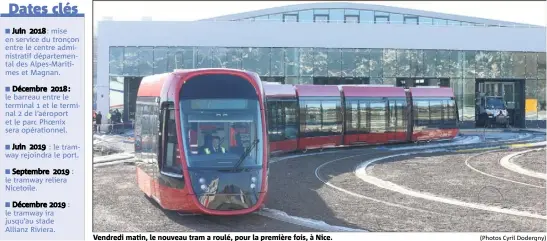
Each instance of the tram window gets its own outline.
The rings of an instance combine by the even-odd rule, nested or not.
[[[443,117],[442,108],[442,102],[440,101],[434,100],[436,101],[430,101],[430,124],[436,127],[442,125],[442,115]]]
[[[359,105],[358,101],[353,100],[355,101],[346,101],[346,128],[348,133],[354,133],[358,131],[359,127]]]
[[[397,126],[397,117],[396,102],[394,101],[389,101],[388,117],[387,119],[388,123],[389,131],[395,131]]]
[[[443,105],[442,107],[443,117],[443,126],[449,127],[451,125],[452,117],[453,119],[453,114],[451,113],[451,109],[449,105],[450,100],[444,100],[442,101]]]
[[[370,107],[368,102],[366,101],[359,101],[359,132],[362,133],[369,133],[370,131]]]
[[[274,110],[276,113],[276,129],[277,135],[279,140],[284,140],[285,132],[285,110],[283,104],[283,102],[279,101],[276,103],[276,107]]]
[[[428,126],[430,121],[429,110],[429,101],[426,101],[420,100],[418,101],[414,101],[414,107],[415,109],[414,114],[415,126],[427,127]]]
[[[456,126],[457,115],[456,112],[455,101],[453,100],[447,100],[447,107],[446,112],[448,115],[447,114],[447,119],[445,120],[445,124],[450,128],[455,128]]]
[[[444,115],[445,113],[444,121],[448,123],[446,124],[450,124],[450,123],[454,117],[453,110],[453,109],[450,105],[451,100],[445,100],[444,103]]]
[[[297,103],[296,101],[284,100],[270,100],[268,103],[268,129],[269,137],[271,141],[280,141],[288,139],[296,139],[298,130],[297,128],[298,124],[296,115]]]
[[[339,105],[337,102],[333,101],[322,101],[321,106],[322,116],[321,129],[324,134],[329,135],[340,133],[341,129],[339,119],[340,121],[339,114]]]
[[[285,118],[284,125],[285,123],[285,138],[288,139],[296,139],[298,131],[297,126],[297,103],[298,102],[290,100],[292,101],[285,101],[281,103],[283,103]]]
[[[324,136],[336,134],[340,134],[342,130],[342,115],[339,101],[329,100],[324,101],[318,100],[303,100],[301,103],[300,116],[301,114],[301,127],[302,137],[309,137]]]
[[[280,122],[280,109],[279,102],[277,101],[269,101],[268,104],[268,131],[269,139],[272,141],[278,141],[282,140],[282,134],[280,128],[281,123]]]
[[[321,101],[302,101],[300,112],[302,117],[301,122],[301,130],[303,130],[303,137],[308,137],[321,136]]]
[[[175,117],[175,111],[172,109],[164,109],[165,112],[164,117],[164,143],[166,143],[164,150],[165,156],[164,154],[163,160],[162,171],[180,174],[181,170],[181,166],[178,160],[180,157],[178,146]]]
[[[386,107],[385,102],[370,102],[370,128],[371,132],[378,133],[384,133],[386,130]]]
[[[405,111],[406,103],[405,101],[397,100],[390,100],[389,103],[389,110],[388,125],[391,129],[391,131],[403,132],[406,131],[406,115]]]
[[[398,132],[406,132],[407,115],[406,114],[406,101],[396,101],[396,105],[397,125],[396,124]]]
[[[149,121],[150,115],[147,114],[142,116],[142,127],[143,125],[142,134],[143,136],[152,134],[150,132],[150,119]]]

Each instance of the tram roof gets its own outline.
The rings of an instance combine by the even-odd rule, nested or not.
[[[298,96],[305,97],[339,97],[340,95],[340,91],[338,86],[334,85],[297,85],[295,86]]]
[[[264,83],[264,85],[263,85],[266,96],[271,97],[295,97],[296,95],[295,87],[292,85],[276,84],[268,83]]]
[[[342,91],[344,92],[344,96],[349,97],[406,97],[405,91],[403,87],[375,86],[341,86]]]
[[[160,96],[163,86],[164,83],[167,78],[171,73],[161,73],[163,74],[158,74],[154,75],[146,76],[142,79],[137,93],[137,96]]]

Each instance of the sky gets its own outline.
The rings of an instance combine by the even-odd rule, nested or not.
[[[144,17],[150,17],[154,20],[161,21],[191,21],[250,11],[295,4],[315,2],[313,1],[283,1],[242,2],[238,1],[223,2],[218,1],[214,2],[200,1],[191,2],[161,1],[124,1],[120,2],[112,1],[94,1],[94,22],[110,16],[114,20],[122,21],[126,20],[140,20]],[[510,2],[478,1],[406,1],[402,2],[392,1],[346,1],[348,2],[363,3],[397,7],[474,17],[545,26],[547,22],[545,1],[514,1]]]

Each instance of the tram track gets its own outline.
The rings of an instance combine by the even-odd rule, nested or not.
[[[547,178],[547,174],[544,172],[542,173],[530,170],[528,170],[519,166],[515,164],[511,161],[512,159],[530,152],[544,150],[544,148],[539,148],[537,149],[532,149],[514,153],[506,156],[499,160],[500,164],[500,165],[509,170],[520,174],[523,175],[535,178],[546,180]]]
[[[544,185],[537,185],[519,181],[513,180],[508,178],[502,177],[487,173],[476,168],[471,165],[470,162],[472,159],[483,155],[487,155],[491,153],[495,153],[500,151],[498,150],[492,150],[490,151],[489,151],[477,154],[470,157],[465,160],[465,165],[472,170],[483,175],[493,178],[522,185],[529,186],[535,188],[544,189],[547,187]]]
[[[425,152],[409,152],[411,153],[396,154],[368,160],[357,166],[355,172],[358,177],[365,182],[376,186],[406,195],[431,201],[468,208],[517,216],[538,219],[547,220],[547,216],[535,213],[501,207],[471,202],[462,201],[454,198],[445,197],[433,194],[418,191],[387,181],[372,176],[367,173],[366,169],[370,166],[382,161],[392,158],[403,156],[407,156],[421,154]]]
[[[315,173],[318,179],[325,183],[325,184],[346,194],[350,194],[351,196],[354,192],[343,189],[339,187],[333,185],[319,176],[318,171],[319,173],[320,169],[327,165],[328,165],[345,159],[349,157],[345,157],[343,158],[335,159],[322,164],[317,168]],[[522,212],[518,210],[506,210],[506,208],[502,208],[501,210],[495,210],[507,214],[515,214],[528,217],[537,218],[544,220],[545,216],[526,212]],[[489,207],[485,207],[480,205],[462,205],[468,207],[481,208],[484,210],[493,210]],[[506,145],[516,143],[512,142],[505,143],[497,142]],[[448,202],[443,202],[446,204],[453,204],[455,203],[450,201]],[[438,150],[439,154],[447,150]],[[491,221],[491,217],[487,217],[486,220]],[[476,217],[477,220],[484,219],[480,217]],[[500,217],[496,217],[495,219],[500,219]],[[454,202],[457,204],[461,204],[462,203]],[[512,230],[510,229],[501,229],[504,230]],[[459,150],[463,150],[463,148],[459,148]],[[406,152],[405,155],[409,155]],[[441,201],[446,201],[445,199]],[[464,230],[468,231],[469,229]],[[415,197],[418,195],[414,195]],[[543,204],[544,206],[544,201]]]

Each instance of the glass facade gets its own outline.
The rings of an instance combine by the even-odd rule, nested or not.
[[[397,78],[428,78],[447,79],[454,90],[461,120],[466,121],[475,121],[475,109],[476,79],[515,79],[525,81],[526,109],[526,120],[546,120],[545,90],[546,74],[545,53],[519,52],[440,50],[400,49],[338,49],[316,48],[262,48],[242,47],[236,48],[214,47],[135,47],[127,46],[125,47],[110,47],[110,66],[109,70],[112,81],[119,81],[119,76],[143,76],[171,71],[175,69],[204,68],[235,68],[256,72],[262,77],[282,78],[286,84],[313,84],[316,77],[350,78],[367,78],[370,84],[386,84],[395,85]]]
[[[314,22],[351,23],[374,24],[401,24],[424,25],[466,26],[474,26],[497,27],[501,24],[492,25],[481,23],[468,22],[455,20],[435,18],[426,16],[411,15],[399,13],[359,9],[335,9],[306,9],[290,12],[284,12],[241,19],[233,19],[230,21],[265,21],[288,22]],[[516,23],[510,26],[522,27],[530,27],[530,25],[524,24],[518,24]],[[503,24],[500,26],[508,26]]]

